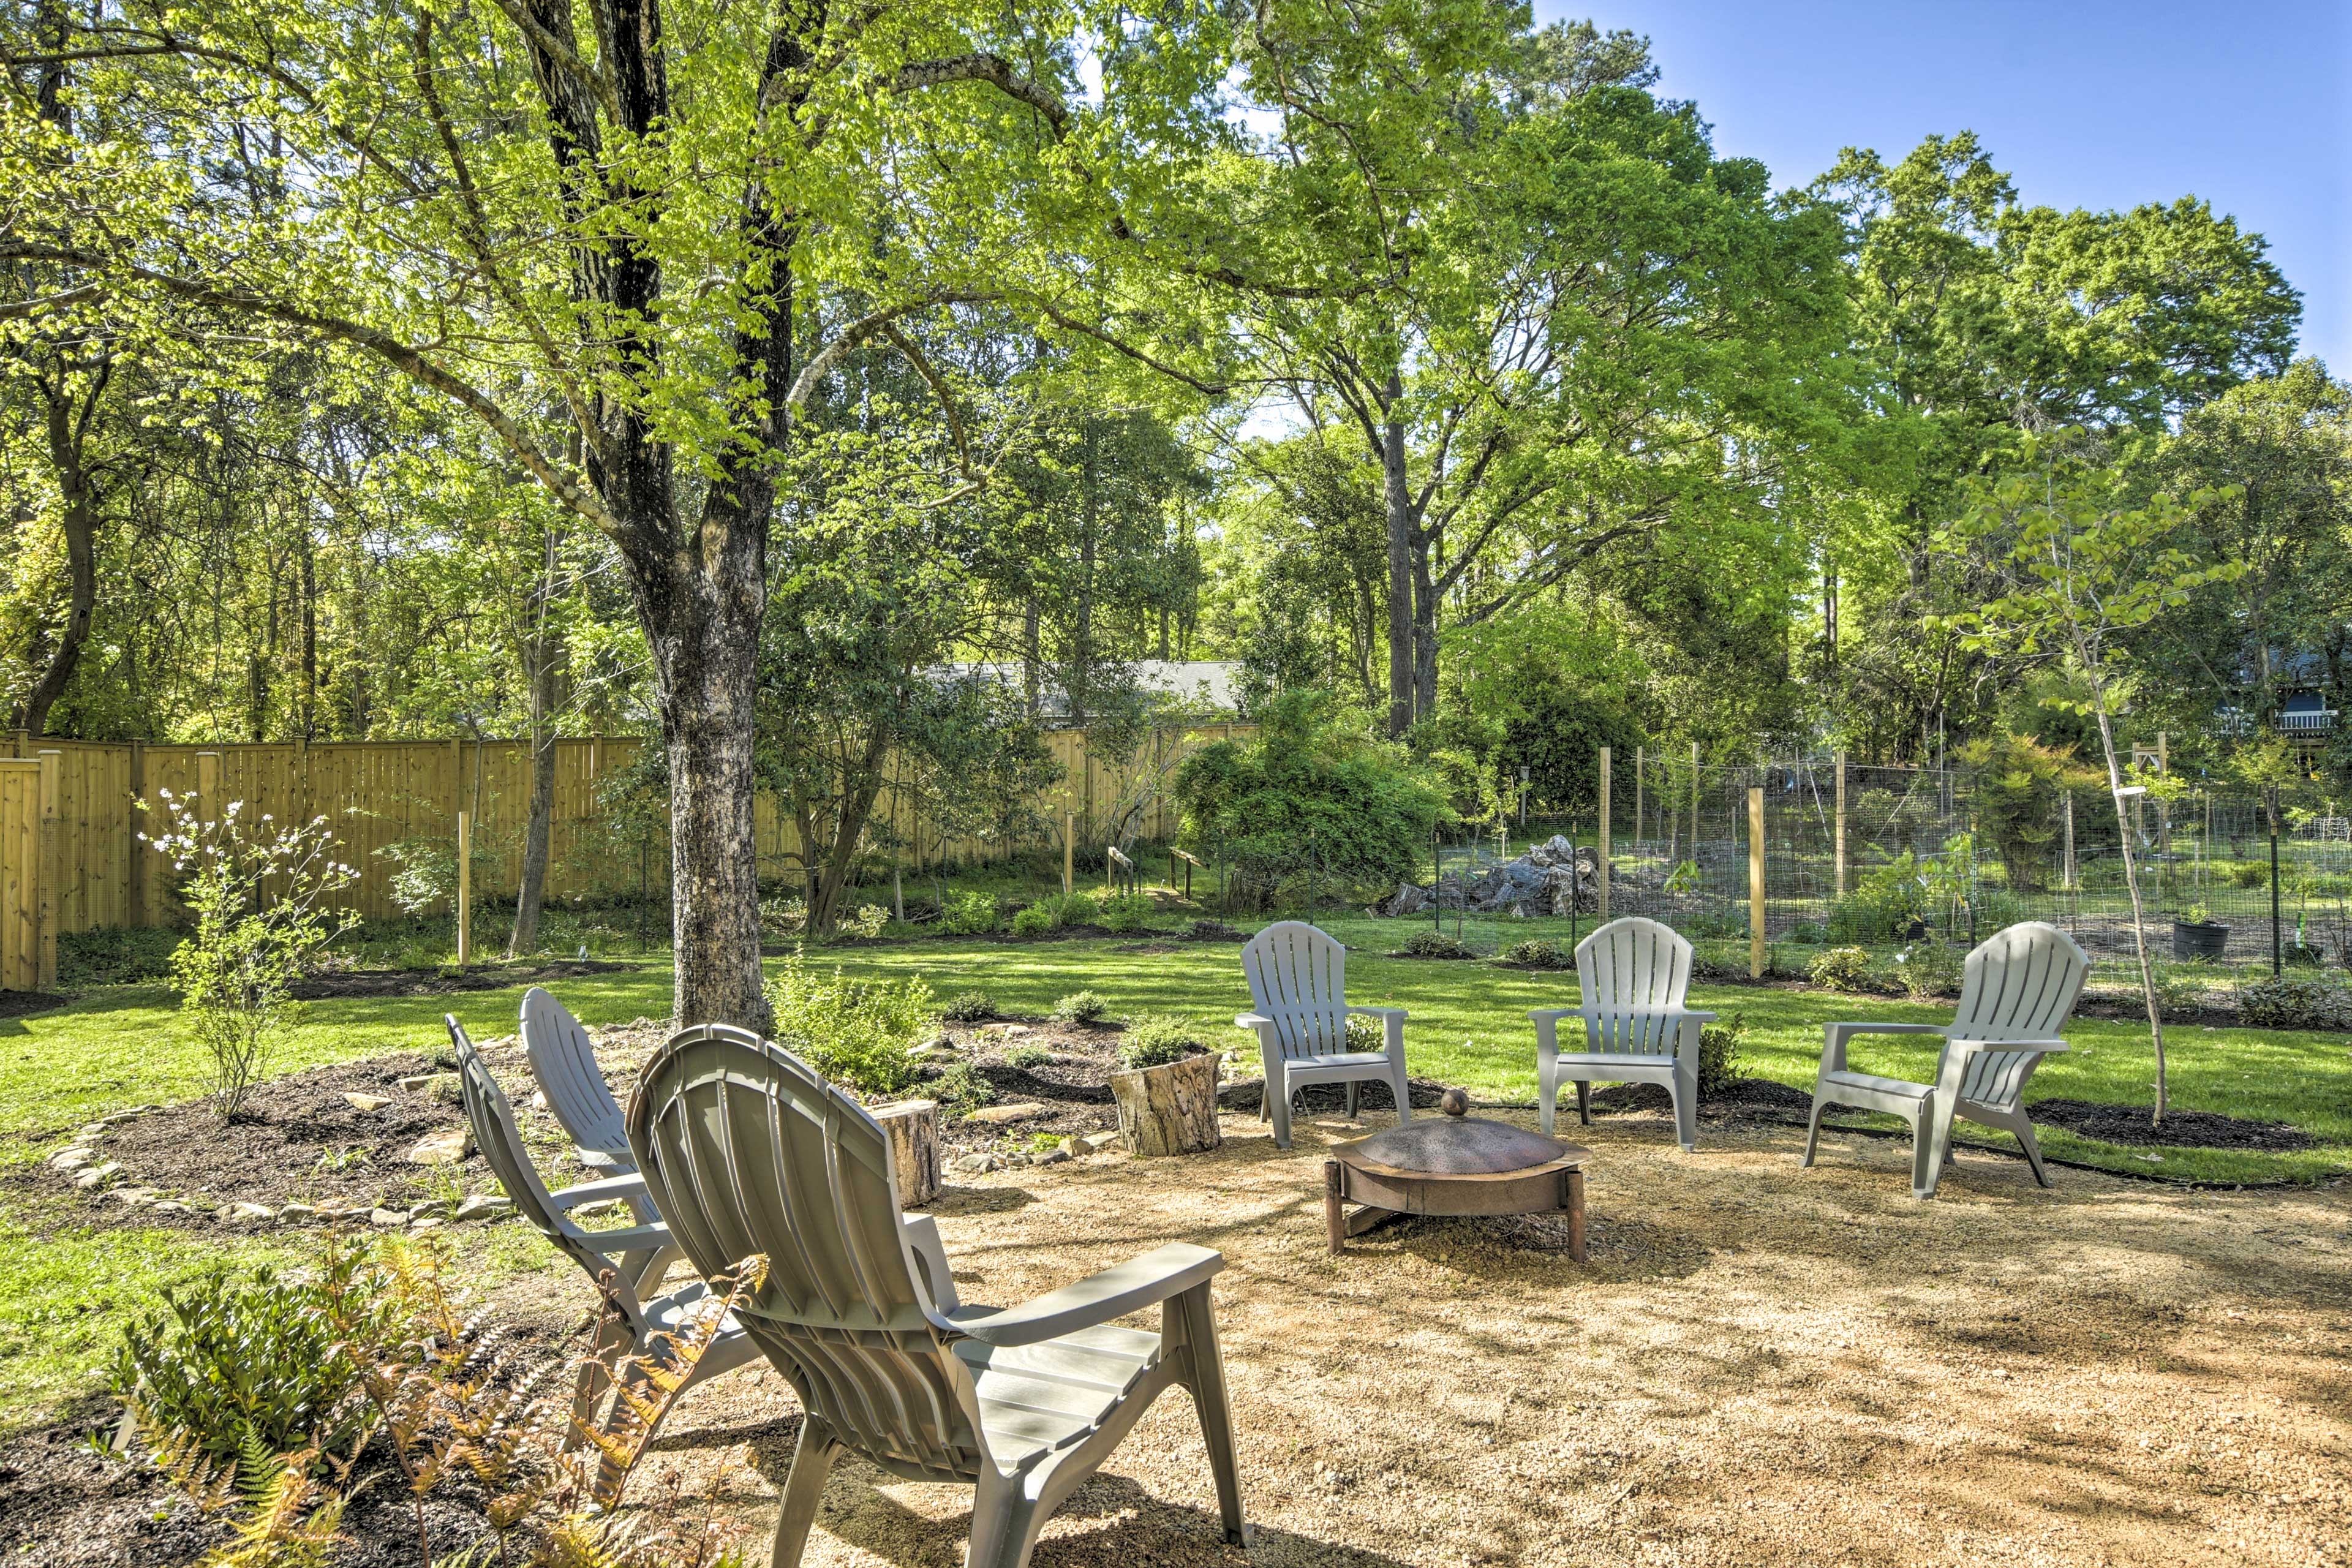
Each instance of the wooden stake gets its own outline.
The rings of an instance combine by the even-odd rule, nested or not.
[[[1636,784],[1634,855],[1638,858],[1641,852],[1641,844],[1645,829],[1644,801],[1645,749],[1637,745],[1635,781]]]
[[[37,937],[35,989],[53,991],[57,978],[58,937],[62,910],[62,832],[59,816],[60,750],[43,750],[38,753],[39,784],[36,903]]]
[[[455,911],[456,921],[457,963],[461,969],[469,961],[470,888],[470,845],[471,817],[470,813],[461,810],[457,815],[457,876]]]
[[[1847,798],[1846,755],[1842,750],[1834,753],[1834,897],[1843,898],[1846,890],[1847,852]]]
[[[1752,786],[1748,793],[1750,942],[1750,978],[1762,978],[1765,967],[1765,865],[1764,833],[1765,811],[1763,788]]]
[[[1700,750],[1698,742],[1693,741],[1689,746],[1691,773],[1690,794],[1691,819],[1693,831],[1690,858],[1696,860],[1700,826]]]
[[[1612,749],[1603,745],[1599,750],[1599,791],[1598,858],[1596,894],[1598,919],[1604,923],[1609,919],[1612,849]],[[1574,878],[1571,865],[1571,889]]]
[[[1065,826],[1065,863],[1063,870],[1063,889],[1066,896],[1071,895],[1074,889],[1075,815],[1066,805]]]

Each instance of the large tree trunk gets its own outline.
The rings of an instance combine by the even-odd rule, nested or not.
[[[26,698],[17,722],[37,736],[45,733],[48,712],[67,689],[79,663],[93,621],[95,600],[95,536],[98,525],[98,501],[84,459],[87,432],[110,373],[101,366],[79,401],[71,395],[71,373],[60,361],[55,386],[43,377],[48,452],[62,500],[60,522],[67,548],[69,585],[69,609],[42,675]]]
[[[1437,706],[1438,645],[1437,603],[1439,595],[1434,584],[1431,558],[1433,542],[1423,534],[1414,541],[1413,559],[1412,688],[1415,714],[1419,719],[1434,716]]]
[[[1391,736],[1402,736],[1411,726],[1414,718],[1413,607],[1413,519],[1406,464],[1405,429],[1401,405],[1401,377],[1392,372],[1385,386],[1386,414],[1381,449],[1387,521],[1389,673],[1389,730]]]
[[[764,1029],[769,1017],[761,984],[754,826],[752,691],[759,616],[729,613],[719,605],[697,605],[692,614],[659,617],[648,612],[662,723],[672,768],[671,834],[677,1024],[727,1022]]]

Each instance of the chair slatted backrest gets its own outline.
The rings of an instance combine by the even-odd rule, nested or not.
[[[530,1157],[517,1126],[509,1100],[454,1016],[444,1016],[457,1059],[462,1098],[477,1148],[519,1213],[594,1279],[612,1268],[612,1259],[583,1238],[583,1233],[561,1215]],[[625,1279],[613,1280],[620,1309],[635,1331],[643,1327],[639,1306]]]
[[[1593,1049],[1605,1053],[1663,1056],[1675,1053],[1678,1026],[1671,1016],[1685,1008],[1693,960],[1693,946],[1665,924],[1647,918],[1627,916],[1603,925],[1578,945],[1576,954],[1582,1003],[1594,1012],[1587,1034]]]
[[[2045,922],[2023,922],[2009,927],[1980,942],[1966,960],[1961,997],[1951,1030],[1954,1038],[1997,1041],[2056,1038],[2073,1010],[2090,967],[2087,954],[2067,933]],[[2015,1105],[2035,1053],[1985,1051],[1971,1059],[1961,1092],[1966,1100],[2007,1108]]]
[[[767,1279],[737,1310],[737,1319],[794,1387],[804,1406],[867,1458],[902,1475],[969,1482],[985,1458],[971,1378],[951,1350],[905,1239],[887,1135],[866,1112],[800,1059],[748,1030],[705,1024],[675,1034],[646,1065],[628,1112],[631,1152],[679,1247],[705,1277],[719,1277],[755,1254],[767,1258]]]
[[[627,1145],[625,1116],[597,1063],[590,1037],[575,1017],[545,989],[534,986],[525,993],[520,1008],[521,1035],[534,1077],[547,1096],[548,1106],[580,1148],[625,1158]]]
[[[1335,939],[1309,923],[1282,921],[1264,928],[1243,950],[1243,963],[1256,1012],[1275,1022],[1276,1037],[1285,1059],[1309,1058],[1346,1051],[1345,947]]]

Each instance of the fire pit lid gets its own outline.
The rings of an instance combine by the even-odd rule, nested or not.
[[[1401,1171],[1442,1175],[1489,1174],[1531,1168],[1563,1159],[1574,1151],[1560,1141],[1487,1119],[1449,1115],[1437,1118],[1424,1117],[1342,1146],[1340,1151],[1351,1163],[1376,1164]]]

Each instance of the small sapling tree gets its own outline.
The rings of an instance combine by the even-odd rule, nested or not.
[[[2163,1121],[2167,1083],[2161,1015],[2146,936],[2142,896],[2137,879],[2130,798],[2142,786],[2127,784],[2114,734],[2113,715],[2129,685],[2121,643],[2125,636],[2210,583],[2231,581],[2246,569],[2241,562],[2203,566],[2172,541],[2183,524],[2224,497],[2220,491],[2134,497],[2128,466],[2084,446],[2048,439],[2028,447],[2028,468],[1978,487],[1972,504],[1948,533],[1948,541],[1976,552],[1994,578],[1995,589],[1979,608],[1951,619],[1970,647],[2031,662],[2062,662],[2080,679],[2082,697],[2071,704],[2096,722],[2120,836],[2135,942],[2155,1057],[2154,1121]]]
[[[335,858],[336,840],[323,815],[300,825],[278,824],[271,814],[248,814],[243,802],[229,802],[218,816],[207,819],[194,795],[176,795],[160,791],[170,826],[160,836],[141,836],[168,858],[182,879],[177,893],[192,917],[188,934],[172,954],[173,975],[181,989],[183,1023],[212,1061],[214,1106],[224,1120],[235,1118],[261,1079],[275,1047],[292,1020],[292,984],[312,966],[325,947],[357,922],[353,911],[331,905],[330,897],[356,879],[355,868]]]

